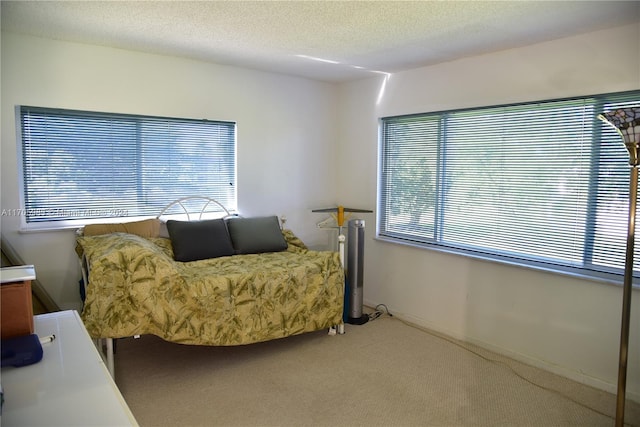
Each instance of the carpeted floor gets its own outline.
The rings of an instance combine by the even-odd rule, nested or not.
[[[509,359],[474,346],[450,341],[405,324],[394,318],[385,316],[361,326],[346,325],[346,335],[331,336],[322,331],[265,343],[235,347],[208,347],[188,346],[165,342],[153,336],[118,341],[116,360],[116,381],[139,424],[144,426],[612,426],[615,412],[615,396]],[[640,425],[640,405],[628,400],[625,421],[630,425]]]

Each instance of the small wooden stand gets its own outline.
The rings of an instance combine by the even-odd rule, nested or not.
[[[31,281],[36,278],[34,265],[26,265],[24,266],[7,267],[0,269],[1,284],[0,289],[0,325],[1,339],[5,339],[20,336],[34,334],[34,322],[32,298],[31,285]]]

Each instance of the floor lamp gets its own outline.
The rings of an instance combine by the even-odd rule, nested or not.
[[[619,358],[618,382],[615,426],[620,427],[624,426],[624,416],[626,385],[630,315],[633,272],[634,245],[638,174],[640,139],[640,107],[620,109],[600,114],[597,118],[614,127],[622,138],[630,156],[629,163],[631,167],[629,194],[629,211],[623,289],[623,296],[622,319]]]

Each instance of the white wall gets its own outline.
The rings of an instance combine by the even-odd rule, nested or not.
[[[1,144],[1,209],[19,209],[19,188],[16,147],[15,105],[26,105],[149,115],[237,121],[239,211],[245,215],[287,215],[287,225],[310,246],[324,247],[332,242],[329,233],[314,226],[321,218],[310,210],[335,204],[335,176],[332,172],[336,153],[335,106],[337,89],[334,85],[298,78],[206,63],[179,58],[29,37],[3,32],[1,58],[2,139]],[[78,283],[80,275],[74,249],[74,235],[71,231],[19,233],[20,217],[2,216],[2,234],[17,250],[25,261],[35,265],[38,278],[61,308],[79,308]]]
[[[554,274],[389,243],[375,240],[375,215],[361,215],[366,221],[364,289],[366,304],[373,306],[384,302],[391,312],[417,324],[475,342],[567,376],[615,392],[617,376],[622,287]],[[378,118],[386,116],[640,89],[640,24],[446,63],[391,75],[377,104],[384,79],[378,78],[343,84],[340,89],[339,157],[341,161],[339,199],[346,205],[376,209]],[[640,401],[640,292],[634,290],[627,392],[629,397]]]
[[[26,105],[238,121],[238,146],[239,208],[245,214],[287,214],[290,227],[311,245],[322,246],[333,240],[328,232],[314,228],[320,218],[309,210],[341,203],[349,206],[376,209],[378,118],[383,116],[636,89],[640,89],[640,26],[636,25],[438,65],[391,75],[378,104],[382,83],[379,77],[337,86],[296,78],[182,59],[41,39],[3,33],[1,59],[2,134],[1,149],[1,208],[19,208],[14,105]],[[375,240],[375,214],[366,214],[365,301],[371,305],[385,303],[393,313],[421,325],[476,342],[568,376],[610,390],[615,389],[622,289],[616,286],[383,242]],[[18,233],[19,218],[2,216],[2,232],[29,263],[36,264],[38,276],[61,307],[76,308],[78,275],[72,232]],[[640,293],[634,291],[628,396],[640,401]]]

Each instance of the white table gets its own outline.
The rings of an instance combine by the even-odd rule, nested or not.
[[[76,311],[64,311],[35,316],[35,332],[41,339],[50,335],[56,335],[52,342],[42,344],[43,350],[43,359],[36,364],[20,367],[2,367],[0,379],[4,393],[4,402],[0,424],[7,426],[132,426],[138,425],[111,376]]]
[[[34,265],[24,265],[22,266],[18,266],[4,267],[0,269],[0,279],[1,283],[7,283],[29,281],[35,280],[36,277]]]

